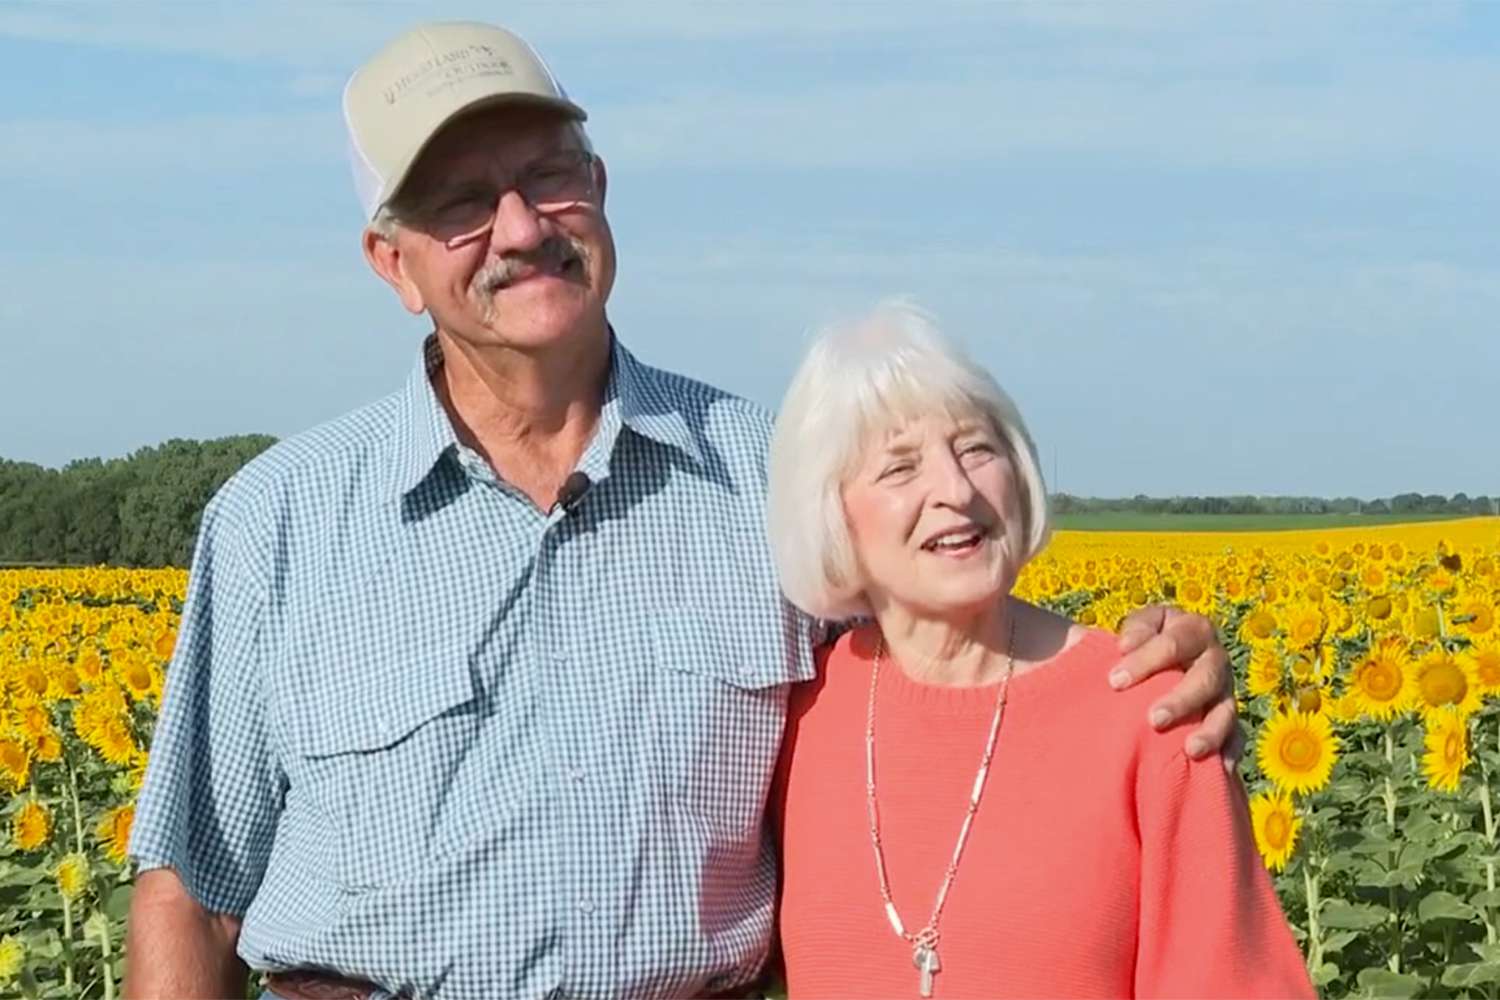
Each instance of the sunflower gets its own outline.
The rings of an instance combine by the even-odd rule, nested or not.
[[[133,699],[140,700],[147,699],[154,693],[155,685],[154,674],[148,662],[139,657],[132,657],[120,667],[118,676]]]
[[[1323,709],[1331,699],[1331,692],[1326,688],[1317,684],[1304,684],[1297,687],[1292,694],[1290,701],[1291,706],[1300,712],[1310,713],[1317,712]]]
[[[1422,763],[1430,787],[1438,791],[1457,792],[1463,770],[1470,762],[1466,719],[1451,708],[1432,713],[1428,717],[1424,740],[1425,750]]]
[[[1324,616],[1320,608],[1311,602],[1303,601],[1288,609],[1285,620],[1288,643],[1296,648],[1303,648],[1313,645],[1321,639],[1325,626]]]
[[[1417,606],[1411,609],[1410,626],[1410,631],[1413,636],[1420,639],[1433,639],[1439,636],[1441,626],[1438,609],[1430,606]]]
[[[1438,593],[1446,593],[1454,588],[1457,582],[1457,577],[1446,566],[1441,565],[1429,572],[1424,581],[1427,586]]]
[[[57,699],[72,700],[82,695],[82,683],[79,673],[74,667],[64,664],[55,668],[51,677],[50,697]]]
[[[1464,596],[1457,603],[1455,607],[1454,621],[1471,636],[1479,636],[1486,635],[1494,629],[1496,618],[1494,604],[1479,591]]]
[[[0,943],[0,982],[7,982],[13,980],[21,973],[25,958],[25,950],[22,942],[13,936],[6,936]]]
[[[1358,720],[1361,710],[1357,697],[1352,691],[1346,690],[1342,695],[1325,699],[1323,710],[1331,721],[1337,723],[1352,723]]]
[[[1256,649],[1252,654],[1246,676],[1248,693],[1253,697],[1272,694],[1279,690],[1283,676],[1281,656],[1275,649]]]
[[[39,662],[30,661],[23,664],[15,676],[15,682],[18,694],[23,697],[33,699],[40,699],[46,695],[49,685],[49,677]]]
[[[126,857],[129,837],[134,815],[134,805],[128,804],[109,811],[96,826],[96,835],[103,842],[106,856],[117,863],[123,864]]]
[[[50,813],[45,806],[34,799],[30,799],[14,814],[12,822],[12,831],[13,841],[17,848],[23,851],[34,851],[45,845],[51,833],[52,821]]]
[[[1471,659],[1474,664],[1481,693],[1486,694],[1500,693],[1500,644],[1490,644],[1491,645],[1475,646],[1471,651]]]
[[[93,685],[99,684],[103,675],[104,665],[98,653],[91,649],[81,655],[77,661],[76,668],[83,682]]]
[[[1373,628],[1380,629],[1388,625],[1394,621],[1395,606],[1391,598],[1385,594],[1373,594],[1366,600],[1364,608],[1364,618]]]
[[[164,661],[169,661],[172,655],[176,639],[176,631],[161,632],[156,638],[153,644],[153,650],[158,658]]]
[[[1398,637],[1388,637],[1379,641],[1354,665],[1347,678],[1347,688],[1354,697],[1362,713],[1377,721],[1388,721],[1407,709],[1417,697],[1415,673],[1412,669],[1405,640]]]
[[[1439,647],[1435,647],[1421,658],[1415,666],[1416,697],[1414,703],[1416,707],[1425,717],[1437,710],[1451,706],[1464,718],[1483,707],[1478,676],[1472,661],[1468,657],[1454,655]]]
[[[35,759],[39,762],[50,763],[60,761],[62,757],[62,745],[61,740],[55,732],[49,732],[43,734],[36,739],[33,749]]]
[[[7,780],[14,792],[24,788],[29,780],[31,761],[23,742],[13,737],[7,736],[0,739],[0,778]]]
[[[1277,618],[1269,608],[1263,606],[1258,608],[1245,617],[1240,626],[1240,633],[1242,640],[1248,643],[1265,642],[1274,638],[1277,630]]]
[[[110,763],[121,766],[130,764],[138,752],[132,733],[124,719],[117,716],[106,720],[98,730],[96,748],[104,759]]]
[[[90,873],[87,859],[81,854],[75,852],[67,855],[59,862],[53,873],[59,890],[66,900],[76,900],[86,889]]]
[[[1326,716],[1320,713],[1306,713],[1293,710],[1278,712],[1263,727],[1256,757],[1262,770],[1279,787],[1289,792],[1306,793],[1317,791],[1327,784],[1338,755],[1339,743]]]
[[[1176,600],[1179,606],[1186,610],[1198,613],[1206,613],[1212,609],[1214,600],[1214,591],[1200,580],[1191,577],[1184,580],[1177,588]]]
[[[1298,835],[1303,821],[1296,813],[1289,797],[1280,791],[1258,794],[1250,803],[1251,817],[1255,842],[1266,867],[1273,871],[1280,871],[1284,868],[1295,848]]]

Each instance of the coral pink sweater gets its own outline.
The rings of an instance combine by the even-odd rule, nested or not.
[[[1178,674],[1160,675],[1123,694],[1108,688],[1106,672],[1119,659],[1113,635],[1093,631],[1048,663],[1013,678],[988,783],[941,920],[934,997],[1310,997],[1315,995],[1252,839],[1244,791],[1215,758],[1193,763],[1182,752],[1186,728],[1155,734],[1145,722],[1149,705],[1176,682]],[[866,816],[865,734],[872,634],[848,633],[822,655],[820,678],[795,690],[772,809],[782,837],[783,878],[779,934],[791,998],[918,996],[919,979],[910,946],[896,937],[883,912]],[[876,780],[885,857],[892,894],[905,927],[914,932],[926,923],[962,822],[992,716],[996,688],[947,688],[918,684],[888,665],[881,670],[876,721]]]

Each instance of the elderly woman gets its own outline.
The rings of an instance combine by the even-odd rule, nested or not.
[[[1036,451],[1015,406],[990,376],[947,344],[924,315],[898,303],[820,338],[787,392],[769,464],[771,537],[785,593],[818,618],[871,618],[820,652],[820,677],[794,693],[773,806],[782,838],[781,942],[790,996],[1276,996],[1313,996],[1312,988],[1252,841],[1243,789],[1215,760],[1190,761],[1178,732],[1156,733],[1143,722],[1148,702],[1172,684],[1162,675],[1123,696],[1099,681],[1120,657],[1115,639],[1009,595],[1021,569],[1046,544],[1050,521]]]

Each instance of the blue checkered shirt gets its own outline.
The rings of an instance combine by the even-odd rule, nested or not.
[[[459,441],[429,382],[442,357],[432,337],[406,386],[393,396],[275,446],[236,474],[206,509],[130,849],[140,869],[170,866],[207,909],[243,917],[238,953],[255,969],[322,968],[371,981],[389,991],[434,998],[680,996],[725,989],[754,979],[768,949],[776,870],[761,818],[783,724],[788,683],[811,678],[810,624],[782,601],[764,535],[765,467],[771,423],[763,409],[705,385],[640,364],[616,342],[598,431],[577,466],[593,483],[572,511],[540,511]]]

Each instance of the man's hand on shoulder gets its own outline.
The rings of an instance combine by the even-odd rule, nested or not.
[[[1154,605],[1133,612],[1123,621],[1119,637],[1122,659],[1109,675],[1110,686],[1122,691],[1165,669],[1187,668],[1182,680],[1150,709],[1149,720],[1154,729],[1163,729],[1182,719],[1202,712],[1204,720],[1186,738],[1185,752],[1195,760],[1219,751],[1227,771],[1232,771],[1244,752],[1243,738],[1238,726],[1229,659],[1212,622],[1204,616],[1163,605]]]

